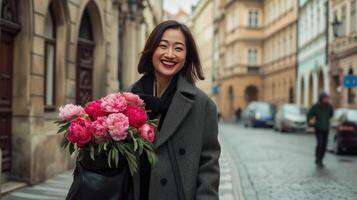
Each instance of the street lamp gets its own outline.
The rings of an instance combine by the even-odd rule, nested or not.
[[[339,34],[341,22],[338,20],[337,15],[336,17],[335,15],[334,20],[332,23],[334,37],[339,37]]]

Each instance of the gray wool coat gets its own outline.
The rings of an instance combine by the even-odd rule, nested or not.
[[[177,82],[177,88],[161,128],[160,132],[156,132],[155,144],[158,161],[151,169],[151,176],[149,190],[149,200],[219,200],[218,190],[220,175],[220,170],[218,161],[220,154],[220,145],[218,141],[218,128],[217,111],[216,106],[210,98],[193,84],[188,81],[185,77],[180,75]],[[134,199],[139,200],[140,183],[140,179],[138,175],[133,177],[134,190]]]

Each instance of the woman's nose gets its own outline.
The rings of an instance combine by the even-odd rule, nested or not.
[[[168,49],[165,55],[167,58],[174,58],[175,56],[174,50],[172,48],[168,48]]]

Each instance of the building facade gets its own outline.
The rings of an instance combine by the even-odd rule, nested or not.
[[[287,1],[283,0],[264,0],[264,29],[263,58],[263,67],[262,71],[264,90],[264,100],[271,102],[277,105],[280,105],[284,103],[291,103],[295,102],[295,93],[296,59],[297,47],[296,43],[297,37],[296,33],[298,12],[297,1],[289,0]]]
[[[219,88],[219,93],[218,97],[219,107],[223,117],[227,119],[232,119],[234,115],[234,110],[239,107],[243,108],[250,102],[256,100],[262,100],[271,102],[278,105],[295,101],[296,52],[297,5],[297,1],[265,0],[253,0],[249,1],[243,0],[220,0],[220,15],[215,22],[219,24],[219,60],[217,76],[217,80]]]
[[[329,71],[327,55],[328,55],[327,48],[328,43],[327,40],[329,36],[327,35],[328,21],[328,0],[300,0],[299,3],[298,44],[298,60],[297,83],[297,103],[304,106],[309,106],[317,101],[319,93],[322,91],[329,92]]]
[[[129,0],[121,2],[140,2],[137,5],[136,12],[128,12],[124,10],[129,10],[134,5],[127,4],[129,8],[123,7],[124,11],[119,13],[121,13],[119,29],[120,30],[119,37],[120,38],[119,45],[124,51],[120,54],[118,58],[119,62],[119,75],[120,89],[124,90],[136,81],[140,76],[137,70],[137,66],[140,56],[140,54],[144,47],[147,38],[156,25],[162,21],[163,13],[163,0],[136,0],[132,1]]]
[[[196,42],[200,55],[201,62],[203,71],[204,72],[205,80],[197,82],[197,86],[205,92],[208,96],[212,97],[212,86],[213,50],[213,0],[200,0],[192,12],[189,22],[191,30]]]
[[[62,104],[71,103],[83,105],[90,100],[102,97],[109,93],[118,91],[120,79],[120,61],[134,68],[135,57],[139,51],[139,44],[132,45],[127,44],[121,45],[120,40],[127,42],[136,40],[136,36],[142,37],[141,28],[143,23],[141,15],[144,8],[143,1],[99,0],[0,0],[0,89],[0,142],[2,153],[2,177],[3,181],[15,180],[33,184],[40,182],[56,174],[73,167],[74,161],[66,151],[60,148],[61,137],[56,134],[56,127],[53,122],[57,119],[58,109]],[[128,27],[122,39],[120,35],[123,29],[122,24]],[[123,55],[121,61],[119,54]]]
[[[356,0],[330,0],[330,11],[329,24],[333,24],[337,22],[336,30],[333,30],[333,26],[329,26],[329,58],[331,87],[330,90],[332,103],[336,107],[357,107],[357,101],[356,96],[357,92],[357,88],[346,88],[343,84],[343,77],[346,75],[355,75],[357,71],[357,23],[356,8],[357,10]]]

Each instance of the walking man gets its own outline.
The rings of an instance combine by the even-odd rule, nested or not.
[[[307,119],[309,123],[313,118],[315,122],[313,125],[315,129],[316,139],[317,139],[316,154],[316,165],[319,167],[323,167],[324,165],[322,161],[325,154],[328,140],[328,136],[330,125],[330,120],[333,115],[333,108],[329,101],[329,97],[327,93],[325,92],[321,92],[319,96],[319,98],[318,102],[311,107],[307,115]]]
[[[241,119],[241,109],[242,108],[238,107],[235,112],[236,122],[237,123],[239,123]]]

